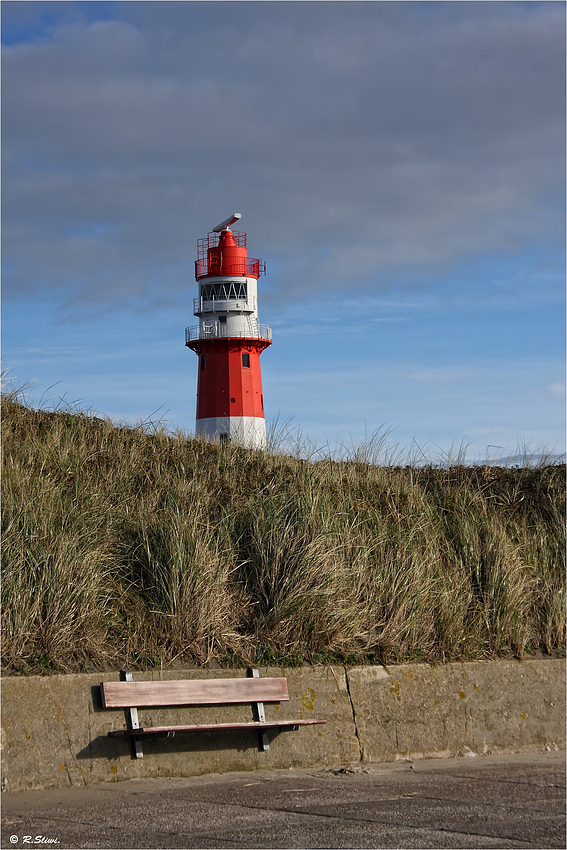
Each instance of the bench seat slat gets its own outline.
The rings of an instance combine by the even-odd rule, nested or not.
[[[277,702],[289,700],[287,680],[283,678],[247,678],[188,680],[175,680],[146,682],[142,681],[130,682],[102,682],[101,687],[104,707],[108,709],[115,708],[171,706],[184,705],[206,705],[239,704],[253,702]]]
[[[136,736],[170,732],[196,732],[217,731],[237,729],[250,729],[254,730],[274,728],[282,728],[303,725],[313,725],[326,723],[326,720],[319,720],[303,719],[301,720],[285,720],[258,722],[254,721],[250,722],[172,726],[144,727],[134,730],[115,730],[108,732],[108,736]]]

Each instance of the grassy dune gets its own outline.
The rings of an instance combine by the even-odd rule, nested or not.
[[[35,411],[8,396],[2,399],[3,434],[2,661],[5,670],[27,673],[178,664],[302,663],[338,660],[392,663],[420,660],[432,662],[563,651],[565,641],[565,466],[532,468],[380,466],[360,460],[307,462],[276,451],[263,452],[174,436],[151,426],[127,428],[81,413]]]

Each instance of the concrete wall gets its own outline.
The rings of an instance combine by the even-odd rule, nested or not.
[[[317,717],[328,721],[325,726],[300,727],[299,731],[270,735],[270,751],[259,752],[257,733],[188,734],[169,739],[144,740],[144,759],[132,760],[129,739],[107,738],[108,730],[124,728],[124,712],[102,710],[99,685],[101,680],[118,680],[118,673],[38,677],[10,677],[2,679],[2,790],[40,789],[144,777],[181,776],[261,768],[322,768],[392,760],[553,750],[565,748],[565,663],[561,659],[453,664],[443,666],[407,665],[396,667],[317,667],[286,670],[291,701],[265,707],[268,719]],[[249,706],[216,708],[150,709],[140,710],[140,724],[152,725],[251,720]],[[189,671],[134,673],[134,679],[170,679],[244,676],[246,671]],[[263,669],[261,675],[283,675],[280,669]]]

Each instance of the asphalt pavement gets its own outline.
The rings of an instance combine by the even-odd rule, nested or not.
[[[251,848],[535,848],[565,848],[565,753],[554,753],[399,762],[320,771],[293,770],[227,774],[178,779],[133,780],[58,790],[2,794],[2,848],[50,847],[63,848]]]

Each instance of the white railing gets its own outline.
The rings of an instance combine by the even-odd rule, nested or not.
[[[195,340],[202,340],[227,337],[246,338],[253,338],[272,340],[272,327],[265,325],[259,325],[255,323],[253,327],[243,324],[236,325],[214,322],[201,328],[199,325],[186,328],[185,333],[185,338],[186,344]]]
[[[200,315],[201,313],[214,312],[225,312],[236,311],[250,313],[255,312],[257,300],[254,296],[247,299],[215,299],[195,298],[193,301],[195,315]]]

